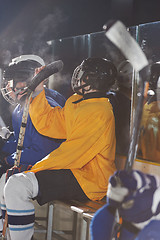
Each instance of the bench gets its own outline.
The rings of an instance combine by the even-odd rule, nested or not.
[[[68,235],[70,235],[69,239],[76,240],[89,240],[89,230],[90,222],[96,211],[106,204],[106,200],[105,198],[99,201],[93,201],[81,202],[73,200],[71,201],[53,201],[48,203],[48,212],[47,217],[36,218],[35,223],[36,230],[34,231],[46,233],[46,239],[49,240],[53,240],[54,238],[60,240],[66,240],[68,239]],[[71,230],[58,230],[58,231],[53,229],[53,221],[55,221],[55,219],[53,219],[53,213],[55,208],[58,207],[62,207],[62,206],[66,208],[73,213],[73,217]],[[47,221],[47,226],[46,228],[37,223],[42,220],[43,221]]]

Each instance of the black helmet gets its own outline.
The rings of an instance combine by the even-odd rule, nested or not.
[[[154,63],[151,67],[150,72],[151,72],[150,76],[150,80],[149,81],[150,87],[152,90],[156,90],[157,88],[157,83],[158,79],[160,76],[160,62],[158,62]]]
[[[12,59],[12,60],[8,67],[4,70],[3,77],[1,85],[1,91],[4,98],[10,103],[14,105],[15,103],[16,105],[16,100],[12,98],[10,92],[7,87],[9,85],[13,92],[15,88],[15,87],[18,82],[25,82],[29,83],[29,81],[33,78],[35,70],[35,68],[37,68],[45,65],[43,59],[38,56],[34,55],[23,55]]]
[[[107,59],[95,57],[93,58],[89,58],[84,60],[74,71],[72,77],[71,83],[73,91],[79,94],[83,94],[86,92],[88,92],[84,89],[86,86],[90,86],[89,90],[91,89],[100,91],[105,92],[107,92],[114,83],[117,75],[117,70],[113,63]],[[82,93],[78,90],[82,89]]]

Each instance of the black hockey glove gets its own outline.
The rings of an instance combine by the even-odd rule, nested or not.
[[[32,165],[20,165],[19,167],[15,166],[14,166],[11,168],[7,170],[6,175],[6,183],[9,178],[11,176],[15,174],[30,170],[32,167]]]

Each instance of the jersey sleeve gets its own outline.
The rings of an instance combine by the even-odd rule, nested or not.
[[[56,107],[51,107],[46,99],[44,90],[31,102],[29,111],[32,122],[35,127],[39,133],[45,136],[53,138],[62,139],[66,139],[65,119],[64,118],[64,108],[60,109],[62,108],[58,106]]]

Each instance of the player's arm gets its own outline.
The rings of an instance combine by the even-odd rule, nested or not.
[[[54,108],[50,106],[45,96],[45,92],[44,90],[31,102],[29,112],[32,122],[35,127],[40,134],[53,138],[65,139],[66,137],[65,123],[64,114],[64,108],[62,109],[59,107],[54,107]]]

